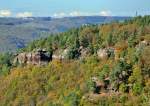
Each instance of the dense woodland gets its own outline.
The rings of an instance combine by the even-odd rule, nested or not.
[[[42,48],[46,49],[49,53],[51,55],[55,54],[57,51],[67,49],[69,50],[65,59],[61,60],[54,59],[44,66],[40,66],[20,64],[14,65],[13,62],[14,54],[10,53],[0,54],[0,106],[149,106],[150,104],[150,16],[146,16],[142,17],[140,16],[132,19],[121,22],[115,22],[99,25],[85,25],[79,28],[69,30],[69,31],[57,34],[53,34],[46,38],[41,38],[40,40],[36,40],[31,43],[25,48],[21,49],[17,51],[18,53],[23,52],[28,52],[33,51],[37,48]],[[100,91],[96,84],[92,79],[93,77],[106,84],[105,79],[109,79],[109,82],[107,84],[111,90],[105,90],[105,92]],[[100,49],[107,49],[108,58],[99,58],[96,52]],[[79,50],[81,47],[85,50],[88,50],[88,54],[83,56]]]

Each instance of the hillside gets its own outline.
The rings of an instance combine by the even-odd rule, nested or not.
[[[150,104],[150,16],[145,16],[143,17],[136,17],[130,20],[123,22],[116,22],[108,23],[101,25],[88,25],[66,31],[58,34],[53,34],[56,36],[50,36],[36,40],[29,44],[18,52],[18,56],[22,53],[36,53],[35,51],[40,48],[47,51],[48,55],[52,57],[52,60],[47,63],[47,65],[35,65],[31,63],[30,65],[26,59],[22,64],[23,60],[18,58],[16,64],[13,64],[14,56],[13,54],[0,54],[0,105],[3,106],[149,106]]]
[[[59,18],[43,17],[39,17],[21,18],[0,18],[0,52],[9,51],[14,51],[19,48],[25,47],[27,43],[28,43],[36,39],[38,39],[42,37],[45,37],[51,34],[51,33],[55,33],[67,31],[69,29],[79,27],[85,24],[98,24],[105,23],[113,21],[120,21],[130,18],[128,17],[110,17],[92,16],[86,17],[71,17]]]

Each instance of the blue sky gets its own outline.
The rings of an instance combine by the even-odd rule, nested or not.
[[[46,16],[61,17],[68,16],[93,15],[101,15],[105,16],[109,15],[116,16],[134,16],[136,12],[136,11],[141,15],[146,15],[150,14],[150,1],[148,0],[0,0],[0,16],[13,16],[17,17],[34,16]]]

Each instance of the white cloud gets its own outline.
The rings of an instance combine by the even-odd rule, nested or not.
[[[100,12],[100,16],[111,16],[111,11],[106,10],[105,12],[105,10]]]
[[[105,11],[102,11],[98,13],[82,12],[80,11],[73,11],[69,13],[62,12],[58,13],[56,13],[52,16],[55,18],[69,17],[82,16],[95,16],[93,15],[102,16],[111,16],[111,11],[107,11],[109,10]]]
[[[81,16],[83,14],[81,12],[77,11],[72,11],[74,12],[70,12],[69,15],[70,16]]]
[[[0,10],[0,17],[8,17],[12,15],[10,14],[12,14],[10,10]]]
[[[32,17],[33,16],[32,12],[23,12],[22,13],[18,13],[17,12],[16,17]]]
[[[67,16],[67,14],[63,12],[59,12],[61,13],[56,13],[52,16],[56,18],[61,18]]]
[[[77,11],[73,11],[69,13],[62,12],[58,13],[56,13],[52,16],[56,18],[69,17],[82,16],[88,16],[90,14],[88,13]]]

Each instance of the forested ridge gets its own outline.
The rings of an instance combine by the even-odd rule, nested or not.
[[[13,64],[13,62],[15,55],[11,53],[0,54],[0,106],[149,106],[150,104],[150,16],[146,16],[142,17],[140,16],[132,19],[121,22],[115,22],[99,25],[85,25],[79,28],[69,30],[69,31],[57,34],[53,34],[46,38],[41,38],[40,40],[36,40],[32,42],[26,47],[17,51],[18,53],[35,51],[37,49],[41,48],[46,50],[50,56],[52,56],[52,60],[46,65],[41,66],[29,64]],[[55,57],[61,55],[61,58],[53,58],[53,57]]]
[[[97,24],[108,23],[112,21],[122,21],[126,19],[130,19],[132,17],[120,17],[114,16],[110,17],[106,16],[79,16],[77,17],[66,17],[62,18],[46,17],[34,17],[22,18],[4,17],[0,17],[0,52],[15,52],[17,49],[25,47],[28,43],[36,39],[40,39],[41,37],[45,37],[49,36],[50,33],[55,33],[64,32],[68,30],[68,29],[75,28],[82,26],[84,24]]]

